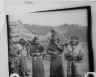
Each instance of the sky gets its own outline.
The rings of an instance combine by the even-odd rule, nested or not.
[[[28,13],[22,14],[10,15],[9,18],[10,23],[12,21],[16,21],[20,20],[22,23],[27,24],[31,24],[29,25],[34,24],[38,24],[44,26],[54,26],[52,27],[58,26],[64,24],[78,24],[82,26],[87,26],[87,10],[72,10],[68,11],[59,11],[55,12],[57,11],[53,12],[45,12],[39,13],[41,12],[37,13]]]

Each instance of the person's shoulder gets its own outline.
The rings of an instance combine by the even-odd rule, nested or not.
[[[66,47],[70,47],[72,45],[70,43],[66,43],[65,45]]]
[[[79,41],[78,46],[82,46],[84,44],[80,42]]]
[[[82,43],[78,43],[77,47],[80,48],[84,47],[83,46],[83,44]]]

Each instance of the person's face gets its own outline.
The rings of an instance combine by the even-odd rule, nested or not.
[[[57,39],[57,36],[54,36],[54,41],[57,41],[58,37]]]
[[[77,41],[74,37],[72,40],[72,44],[76,44],[77,42]]]
[[[39,37],[36,37],[35,42],[37,43],[39,39]]]

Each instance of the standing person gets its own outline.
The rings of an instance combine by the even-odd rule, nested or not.
[[[44,67],[42,57],[42,53],[44,50],[43,46],[39,43],[37,43],[37,40],[39,40],[39,37],[35,36],[31,44],[31,48],[32,60],[32,76],[35,77],[45,77]]]
[[[9,55],[8,53],[9,59],[9,67],[10,69],[9,70],[10,74],[18,72],[17,71],[17,67],[16,69],[17,63],[16,65],[17,61],[16,56],[17,58],[17,56],[15,52],[12,40],[11,38],[9,41]]]
[[[79,43],[79,41],[78,37],[71,37],[71,39],[70,43],[66,46],[66,50],[65,57],[68,62],[67,65],[67,77],[82,77],[77,71],[77,69],[78,63],[82,62],[80,61],[83,60],[83,51],[82,47]]]
[[[20,56],[19,54],[20,58],[20,62],[21,74],[23,76],[30,76],[28,75],[27,62],[27,53],[26,46],[26,42],[22,37],[19,41],[18,47],[20,52]]]
[[[30,45],[31,46],[29,42],[27,40],[25,47],[26,45],[27,54],[27,58],[29,61],[31,57],[30,56],[30,47],[31,49]]]
[[[50,65],[50,77],[64,77],[64,74],[62,62],[62,56],[61,55],[63,51],[63,46],[62,46],[58,44],[59,40],[56,34],[55,35],[55,31],[52,35],[51,39],[46,51],[47,51],[47,53],[51,56]]]

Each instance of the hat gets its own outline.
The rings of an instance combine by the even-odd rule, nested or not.
[[[51,33],[52,33],[51,37],[57,36],[57,34],[55,30],[53,29],[51,29]]]
[[[19,41],[20,44],[24,44],[26,42],[22,37]]]
[[[79,40],[78,36],[72,36],[71,39],[74,39]]]

